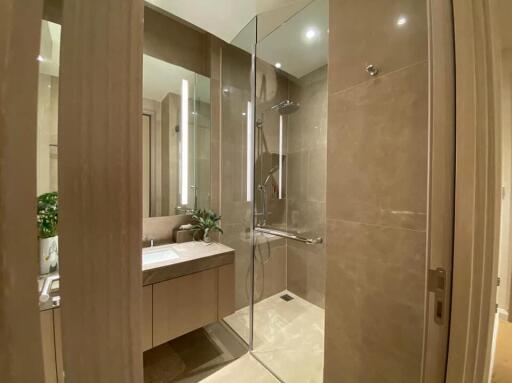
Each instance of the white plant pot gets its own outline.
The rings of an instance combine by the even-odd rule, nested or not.
[[[58,236],[40,239],[39,244],[40,266],[40,274],[46,274],[58,270]]]

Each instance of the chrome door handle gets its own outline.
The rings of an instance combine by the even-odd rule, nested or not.
[[[428,291],[434,293],[434,322],[440,325],[443,325],[445,320],[446,302],[446,271],[442,268],[438,268],[434,269],[430,269],[428,273]]]

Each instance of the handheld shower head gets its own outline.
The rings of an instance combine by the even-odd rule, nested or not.
[[[265,187],[271,178],[274,173],[279,169],[279,166],[277,165],[273,167],[268,171],[267,176],[262,186]]]

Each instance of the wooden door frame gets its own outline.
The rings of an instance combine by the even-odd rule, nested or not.
[[[142,76],[143,0],[65,0],[63,4],[59,101],[59,244],[63,358],[66,380],[72,382],[143,382],[142,365],[142,181]]]
[[[37,280],[39,274],[36,220],[36,158],[38,63],[36,59],[39,53],[43,0],[2,0],[0,4],[0,193],[0,337],[2,344],[0,355],[0,382],[43,382],[43,370],[41,334],[39,315]]]
[[[456,68],[456,184],[452,308],[446,382],[453,383],[483,383],[488,376],[489,364],[496,299],[497,264],[499,245],[500,173],[500,133],[494,123],[494,101],[491,51],[492,45],[489,15],[489,0],[453,0]]]

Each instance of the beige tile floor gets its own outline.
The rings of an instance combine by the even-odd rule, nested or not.
[[[201,383],[280,383],[277,379],[250,354],[248,353],[235,361],[224,367],[208,377],[201,381]]]
[[[508,383],[512,382],[512,323],[502,320],[500,320],[499,324],[495,358],[492,379],[492,383]]]
[[[265,299],[255,304],[254,335],[254,356],[267,366],[276,375],[285,382],[302,383],[320,383],[323,379],[324,329],[324,310],[287,291],[280,293]],[[248,339],[249,308],[244,308],[223,319],[243,338]],[[284,294],[290,294],[294,299],[287,302],[279,298]]]

